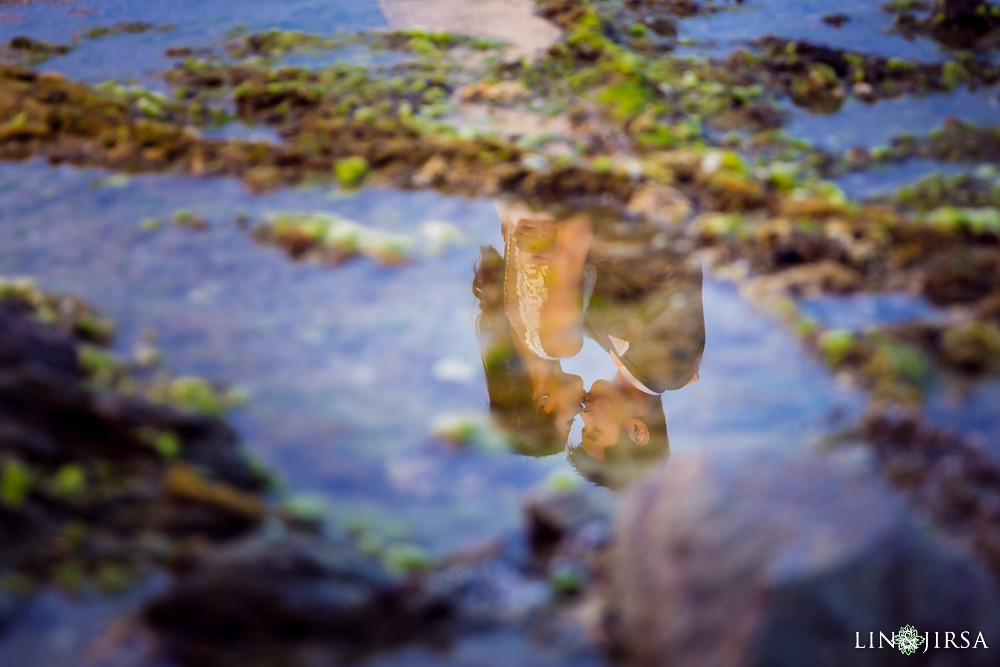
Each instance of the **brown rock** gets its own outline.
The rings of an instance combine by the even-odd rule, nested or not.
[[[979,563],[918,525],[900,499],[872,472],[866,459],[841,455],[818,455],[794,460],[739,457],[714,461],[698,455],[679,460],[631,494],[620,518],[612,561],[613,592],[611,601],[617,637],[633,664],[702,666],[861,665],[913,664],[896,649],[857,650],[855,632],[895,633],[904,624],[913,624],[920,632],[969,631],[995,637],[1000,629],[995,584]],[[956,664],[954,652],[930,648],[921,664]],[[961,664],[993,664],[987,651],[962,651]]]

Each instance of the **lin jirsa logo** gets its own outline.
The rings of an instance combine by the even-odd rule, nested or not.
[[[868,644],[864,645],[860,632],[856,632],[855,649],[867,649],[889,647],[898,649],[901,653],[910,655],[916,652],[925,652],[930,648],[958,649],[977,648],[989,648],[980,631],[973,642],[971,631],[953,632],[938,632],[921,634],[911,625],[905,625],[897,632],[891,633],[889,637],[879,631],[877,640],[874,632],[869,632]],[[923,650],[919,651],[922,644]]]

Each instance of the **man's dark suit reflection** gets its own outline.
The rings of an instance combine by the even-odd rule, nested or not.
[[[580,473],[596,482],[614,486],[617,478],[632,476],[629,468],[638,468],[669,455],[669,440],[662,400],[662,393],[683,388],[698,380],[705,339],[701,267],[689,264],[685,257],[662,251],[637,257],[597,262],[597,281],[585,318],[586,333],[605,350],[617,368],[613,380],[597,380],[586,393],[582,415],[584,426],[581,447],[569,451],[571,461]]]

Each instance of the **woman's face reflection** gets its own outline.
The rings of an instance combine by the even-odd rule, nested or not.
[[[551,417],[564,441],[568,436],[576,415],[580,413],[585,393],[582,378],[559,371],[552,374],[536,387],[533,392],[533,401],[536,410]]]

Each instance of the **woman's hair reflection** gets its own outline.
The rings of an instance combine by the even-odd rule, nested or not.
[[[480,262],[476,265],[472,289],[479,302],[480,311],[477,320],[477,328],[481,343],[482,360],[485,373],[491,411],[512,438],[515,447],[520,453],[538,456],[552,454],[561,450],[563,445],[555,413],[547,409],[549,401],[539,394],[537,401],[532,378],[524,359],[515,346],[510,324],[505,315],[503,282],[505,267],[502,256],[492,247],[481,247]]]
[[[590,220],[581,218],[557,222],[520,204],[497,204],[504,237],[504,256],[492,247],[483,247],[475,272],[473,291],[481,306],[477,321],[491,410],[510,433],[519,452],[536,456],[560,452],[567,440],[574,417],[580,412],[584,395],[582,378],[564,372],[558,359],[575,355],[583,344],[583,305],[587,268],[585,264],[590,242]]]

